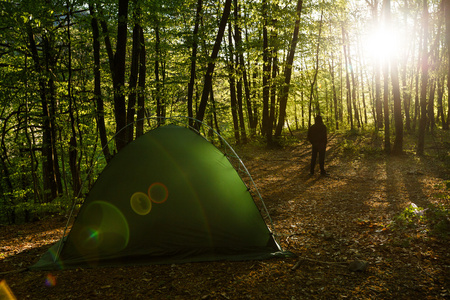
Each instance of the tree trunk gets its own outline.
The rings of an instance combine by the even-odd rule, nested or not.
[[[140,34],[141,30],[140,21],[140,8],[138,5],[137,0],[134,0],[136,5],[133,15],[134,23],[132,41],[131,64],[130,69],[128,89],[129,91],[127,111],[127,133],[128,143],[134,139],[134,125],[136,110],[137,95],[138,93],[137,86],[138,82],[141,45]]]
[[[445,78],[443,75],[442,78],[438,79],[437,88],[437,94],[438,116],[437,114],[438,119],[440,118],[442,126],[442,129],[447,130],[448,128],[448,124],[447,124],[444,112],[443,105],[444,86]]]
[[[310,89],[309,110],[308,126],[312,125],[311,124],[312,114],[312,105],[314,98],[314,91],[316,90],[317,82],[317,77],[319,69],[319,60],[320,42],[322,27],[323,10],[322,9],[321,14],[319,33],[316,48],[315,63],[313,81],[311,82]],[[316,114],[320,115],[320,108],[318,98],[316,104],[317,108],[316,110]]]
[[[235,78],[235,71],[234,67],[233,58],[234,53],[232,39],[232,34],[231,21],[229,24],[228,36],[229,50],[228,66],[229,72],[229,77],[230,99],[230,104],[232,116],[234,133],[235,140],[238,145],[240,142],[240,138],[239,125],[237,109],[236,91]]]
[[[42,126],[43,130],[42,139],[42,152],[43,160],[42,164],[44,196],[44,201],[49,202],[56,198],[62,189],[60,178],[58,162],[58,156],[56,150],[56,132],[54,119],[55,117],[54,96],[53,94],[55,89],[52,77],[48,78],[43,74],[51,74],[50,70],[53,66],[51,47],[48,37],[44,36],[43,39],[44,62],[45,68],[41,63],[34,35],[30,24],[27,31],[28,38],[28,47],[34,62],[34,67],[36,72],[41,75],[39,78],[39,92],[41,100],[43,122]]]
[[[353,130],[353,126],[352,105],[352,97],[350,81],[349,69],[349,65],[347,49],[347,43],[345,30],[343,24],[342,27],[342,32],[344,56],[346,71],[346,77],[347,97],[347,107],[348,117],[350,125],[350,129]]]
[[[292,38],[289,52],[287,58],[286,64],[284,70],[284,75],[285,79],[281,95],[279,102],[279,117],[277,127],[275,132],[275,136],[280,136],[285,122],[287,102],[289,93],[293,64],[298,38],[299,31],[300,25],[300,19],[302,8],[303,0],[298,0],[297,4],[296,13],[296,18],[295,25]]]
[[[158,119],[158,124],[163,124],[164,122],[166,108],[164,99],[162,96],[162,81],[160,77],[160,73],[164,71],[160,71],[160,65],[162,65],[161,57],[160,42],[160,32],[158,20],[156,20],[155,31],[155,60],[154,64],[155,86],[156,110],[156,116],[162,119]]]
[[[403,150],[403,124],[401,106],[402,108],[401,102],[400,87],[399,83],[398,68],[397,58],[393,53],[390,59],[390,74],[393,93],[394,109],[395,135],[394,146],[393,144],[392,154],[397,155],[402,154]],[[390,0],[384,0],[384,9],[385,25],[388,29],[392,28],[391,17]],[[384,79],[387,80],[387,78]]]
[[[107,162],[109,162],[111,158],[106,131],[105,121],[104,116],[104,106],[102,94],[101,89],[101,83],[100,60],[100,49],[99,32],[98,21],[92,5],[89,5],[89,9],[91,17],[91,24],[93,36],[93,45],[94,67],[93,74],[94,72],[94,97],[96,105],[96,116],[97,126],[99,130],[100,139],[102,147],[103,154]]]
[[[430,81],[429,88],[430,88],[427,112],[428,116],[428,123],[431,133],[433,133],[436,125],[435,122],[434,109],[435,111],[434,102],[436,86],[436,81],[437,80],[433,79],[431,80]]]
[[[425,132],[427,120],[427,97],[428,75],[428,55],[427,51],[428,45],[428,7],[427,0],[423,0],[423,11],[422,24],[423,28],[422,39],[423,44],[421,56],[421,80],[420,103],[420,114],[419,132],[417,150],[418,155],[424,155]]]
[[[402,67],[401,74],[403,97],[403,103],[405,118],[405,127],[406,131],[410,132],[411,130],[410,110],[411,104],[411,92],[409,89],[407,82],[408,59],[408,55],[405,50],[403,57],[401,60],[401,65]],[[407,29],[408,19],[408,5],[405,1],[404,17],[404,21],[403,25]]]
[[[393,148],[391,154],[398,155],[403,153],[403,123],[402,112],[401,107],[402,107],[398,75],[398,69],[397,62],[394,57],[391,61],[391,78],[393,91],[394,105],[394,110],[395,132],[395,138]]]
[[[450,96],[450,0],[442,0],[442,6],[444,10],[445,26],[445,42],[447,50],[447,92]],[[449,130],[450,114],[450,98],[448,101],[447,100],[448,104],[447,121],[445,123],[445,128],[444,125],[444,121],[443,124],[443,129],[448,130]]]
[[[269,101],[270,99],[269,106],[269,116],[267,120],[267,142],[268,146],[272,146],[273,140],[273,129],[275,125],[276,106],[277,90],[278,87],[276,78],[278,73],[278,48],[275,41],[271,54],[271,83],[269,88],[270,90],[269,94],[270,96]],[[274,42],[276,39],[276,34],[272,35],[272,39]]]
[[[191,60],[190,75],[190,80],[188,86],[188,98],[187,103],[188,117],[193,119],[193,95],[196,76],[196,65],[197,57],[198,41],[197,43],[199,27],[202,10],[202,0],[197,1],[195,22],[193,34],[192,50],[192,54],[190,60]],[[193,120],[189,118],[189,125],[192,126],[193,124]]]
[[[376,124],[376,130],[383,128],[383,105],[381,99],[381,72],[380,67],[381,63],[379,58],[377,56],[374,61],[375,93],[375,106],[376,116],[375,120]],[[378,0],[374,0],[373,4],[371,8],[372,8],[373,27],[377,27],[380,26],[378,19]]]
[[[329,69],[331,78],[332,88],[333,99],[334,113],[334,118],[336,129],[337,131],[339,128],[339,122],[338,117],[339,119],[338,108],[338,103],[336,87],[335,80],[335,70],[334,62],[333,53],[329,53],[331,54],[331,61],[329,65]]]
[[[269,21],[267,0],[263,0],[262,6],[263,16],[263,76],[262,80],[263,84],[263,93],[262,97],[263,101],[262,122],[262,135],[268,137],[269,111],[270,89],[269,84],[270,80],[271,60],[271,53],[269,48],[268,31]],[[267,139],[271,139],[271,135],[270,137]]]
[[[364,68],[365,62],[363,59],[362,51],[361,42],[358,42],[359,67],[361,91],[363,111],[361,113],[361,124],[365,124],[367,127],[368,119],[367,112],[366,99],[364,73]],[[363,118],[362,116],[364,113],[364,121],[363,123]],[[370,93],[370,87],[369,89],[369,95]]]
[[[390,135],[390,123],[389,100],[389,65],[386,59],[383,64],[383,88],[384,86],[383,92],[383,98],[384,120],[384,142],[385,148],[384,146],[385,153],[390,154],[391,150]]]
[[[357,123],[357,127],[360,128],[361,127],[361,123],[359,113],[359,111],[356,104],[357,99],[356,98],[357,83],[355,79],[354,65],[352,64],[349,39],[347,30],[346,32],[345,30],[346,40],[348,42],[347,47],[347,52],[348,50],[347,56],[348,60],[348,64],[350,71],[352,84],[351,95],[351,103],[348,105],[352,106],[353,105],[354,118],[355,118]],[[353,120],[351,120],[351,126],[353,129]]]
[[[118,25],[116,45],[116,52],[114,56],[112,73],[113,79],[114,101],[114,111],[116,123],[116,134],[115,138],[117,150],[120,151],[127,143],[128,139],[126,130],[122,130],[126,125],[126,107],[124,90],[125,86],[125,66],[126,50],[127,34],[128,12],[128,8],[129,0],[119,0],[118,21]]]
[[[250,60],[247,61],[247,64],[249,72],[247,72],[246,64],[244,59],[244,55],[243,51],[239,52],[240,60],[240,67],[242,70],[242,74],[244,86],[245,97],[246,107],[248,119],[250,135],[252,136],[256,135],[256,129],[257,123],[256,116],[253,112],[252,96],[250,90],[250,80],[249,76],[250,68]],[[243,44],[242,43],[241,31],[239,31],[239,36],[237,37],[239,40],[239,44]],[[245,30],[245,36],[248,43],[248,37],[247,30]],[[244,13],[244,19],[245,17],[245,11]]]
[[[212,88],[212,78],[214,71],[215,65],[215,61],[218,55],[218,54],[226,26],[228,18],[230,14],[231,8],[231,0],[226,0],[223,12],[218,31],[214,45],[213,50],[210,57],[207,69],[204,80],[204,86],[200,103],[196,116],[196,120],[203,121],[210,92]],[[200,129],[201,123],[196,123],[196,129]]]
[[[235,49],[236,63],[235,68],[237,72],[238,78],[236,87],[237,91],[237,98],[238,112],[240,133],[241,143],[247,143],[247,137],[244,119],[243,98],[243,79],[244,75],[243,72],[244,70],[243,53],[241,35],[241,30],[239,26],[240,12],[239,14],[240,7],[237,0],[234,0],[234,18],[235,26],[234,24],[235,42]]]
[[[72,135],[69,142],[69,164],[72,176],[73,196],[75,199],[79,194],[81,188],[80,167],[77,160],[78,158],[78,150],[76,130],[76,122],[74,114],[74,110],[76,110],[75,104],[74,102],[75,100],[72,95],[72,53],[71,46],[70,23],[70,15],[71,15],[69,2],[67,2],[68,13],[67,14],[67,23],[68,55],[68,78],[67,82],[68,84],[67,89],[69,105],[69,114],[70,118],[71,130]]]
[[[139,32],[140,40],[140,47],[141,47],[139,63],[139,70],[138,93],[137,114],[136,133],[136,137],[143,135],[144,131],[143,126],[144,128],[145,106],[145,97],[146,75],[146,55],[145,40],[142,26],[140,28],[140,34]]]

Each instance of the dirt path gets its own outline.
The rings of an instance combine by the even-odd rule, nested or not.
[[[420,159],[413,155],[387,158],[378,152],[367,149],[358,153],[351,152],[355,145],[346,146],[338,136],[331,140],[327,154],[327,170],[331,173],[330,177],[309,176],[309,146],[297,135],[297,141],[281,149],[268,150],[250,145],[237,149],[258,187],[272,218],[277,237],[283,248],[294,253],[299,257],[263,261],[198,263],[178,265],[66,270],[51,272],[26,272],[1,275],[19,299],[249,299],[436,299],[450,299],[450,240],[436,234],[437,221],[442,221],[445,230],[445,219],[427,219],[401,214],[412,202],[421,208],[434,207],[443,202],[448,210],[450,198],[446,183],[448,172],[439,163],[429,158]],[[0,272],[18,269],[36,261],[48,244],[58,240],[64,219],[53,219],[32,224],[0,227],[1,241]],[[348,269],[349,262],[357,260],[368,262],[366,271],[353,272]]]

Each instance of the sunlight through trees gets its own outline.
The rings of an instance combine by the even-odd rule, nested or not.
[[[0,137],[0,173],[2,217],[13,221],[16,208],[26,211],[34,203],[53,203],[57,199],[69,202],[83,194],[94,181],[98,170],[90,171],[100,154],[104,159],[99,168],[128,143],[148,129],[147,117],[160,117],[158,125],[165,124],[164,117],[185,116],[198,118],[239,145],[261,136],[268,145],[276,145],[293,130],[306,130],[314,116],[320,114],[331,131],[371,131],[384,141],[382,148],[388,154],[403,154],[403,134],[417,134],[416,154],[425,154],[427,141],[436,130],[448,130],[450,107],[449,97],[450,81],[450,0],[399,1],[381,0],[351,1],[310,0],[288,1],[235,1],[176,0],[172,1],[124,0],[90,1],[89,5],[77,0],[55,1],[7,1],[0,2]],[[88,185],[80,187],[85,178]]]

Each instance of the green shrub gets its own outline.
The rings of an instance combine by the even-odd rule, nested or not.
[[[437,205],[431,204],[428,208],[426,215],[427,222],[428,222],[431,234],[441,238],[446,239],[450,238],[450,214],[449,210],[442,205]]]
[[[419,207],[412,203],[412,204],[407,207],[399,214],[395,217],[390,225],[391,229],[395,230],[418,229],[436,237],[443,239],[447,239],[450,238],[450,211],[442,205],[431,204],[425,209]]]
[[[415,205],[416,204],[412,203],[409,206],[404,209],[401,213],[394,217],[393,223],[391,225],[396,229],[411,227],[417,226],[424,218],[424,209]]]

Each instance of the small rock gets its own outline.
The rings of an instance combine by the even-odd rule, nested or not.
[[[366,271],[366,270],[368,266],[368,261],[356,260],[351,262],[350,263],[348,267],[351,272],[362,272]]]
[[[331,232],[327,232],[327,231],[323,233],[323,236],[326,241],[330,241],[334,239],[332,238],[334,238],[332,233]]]

